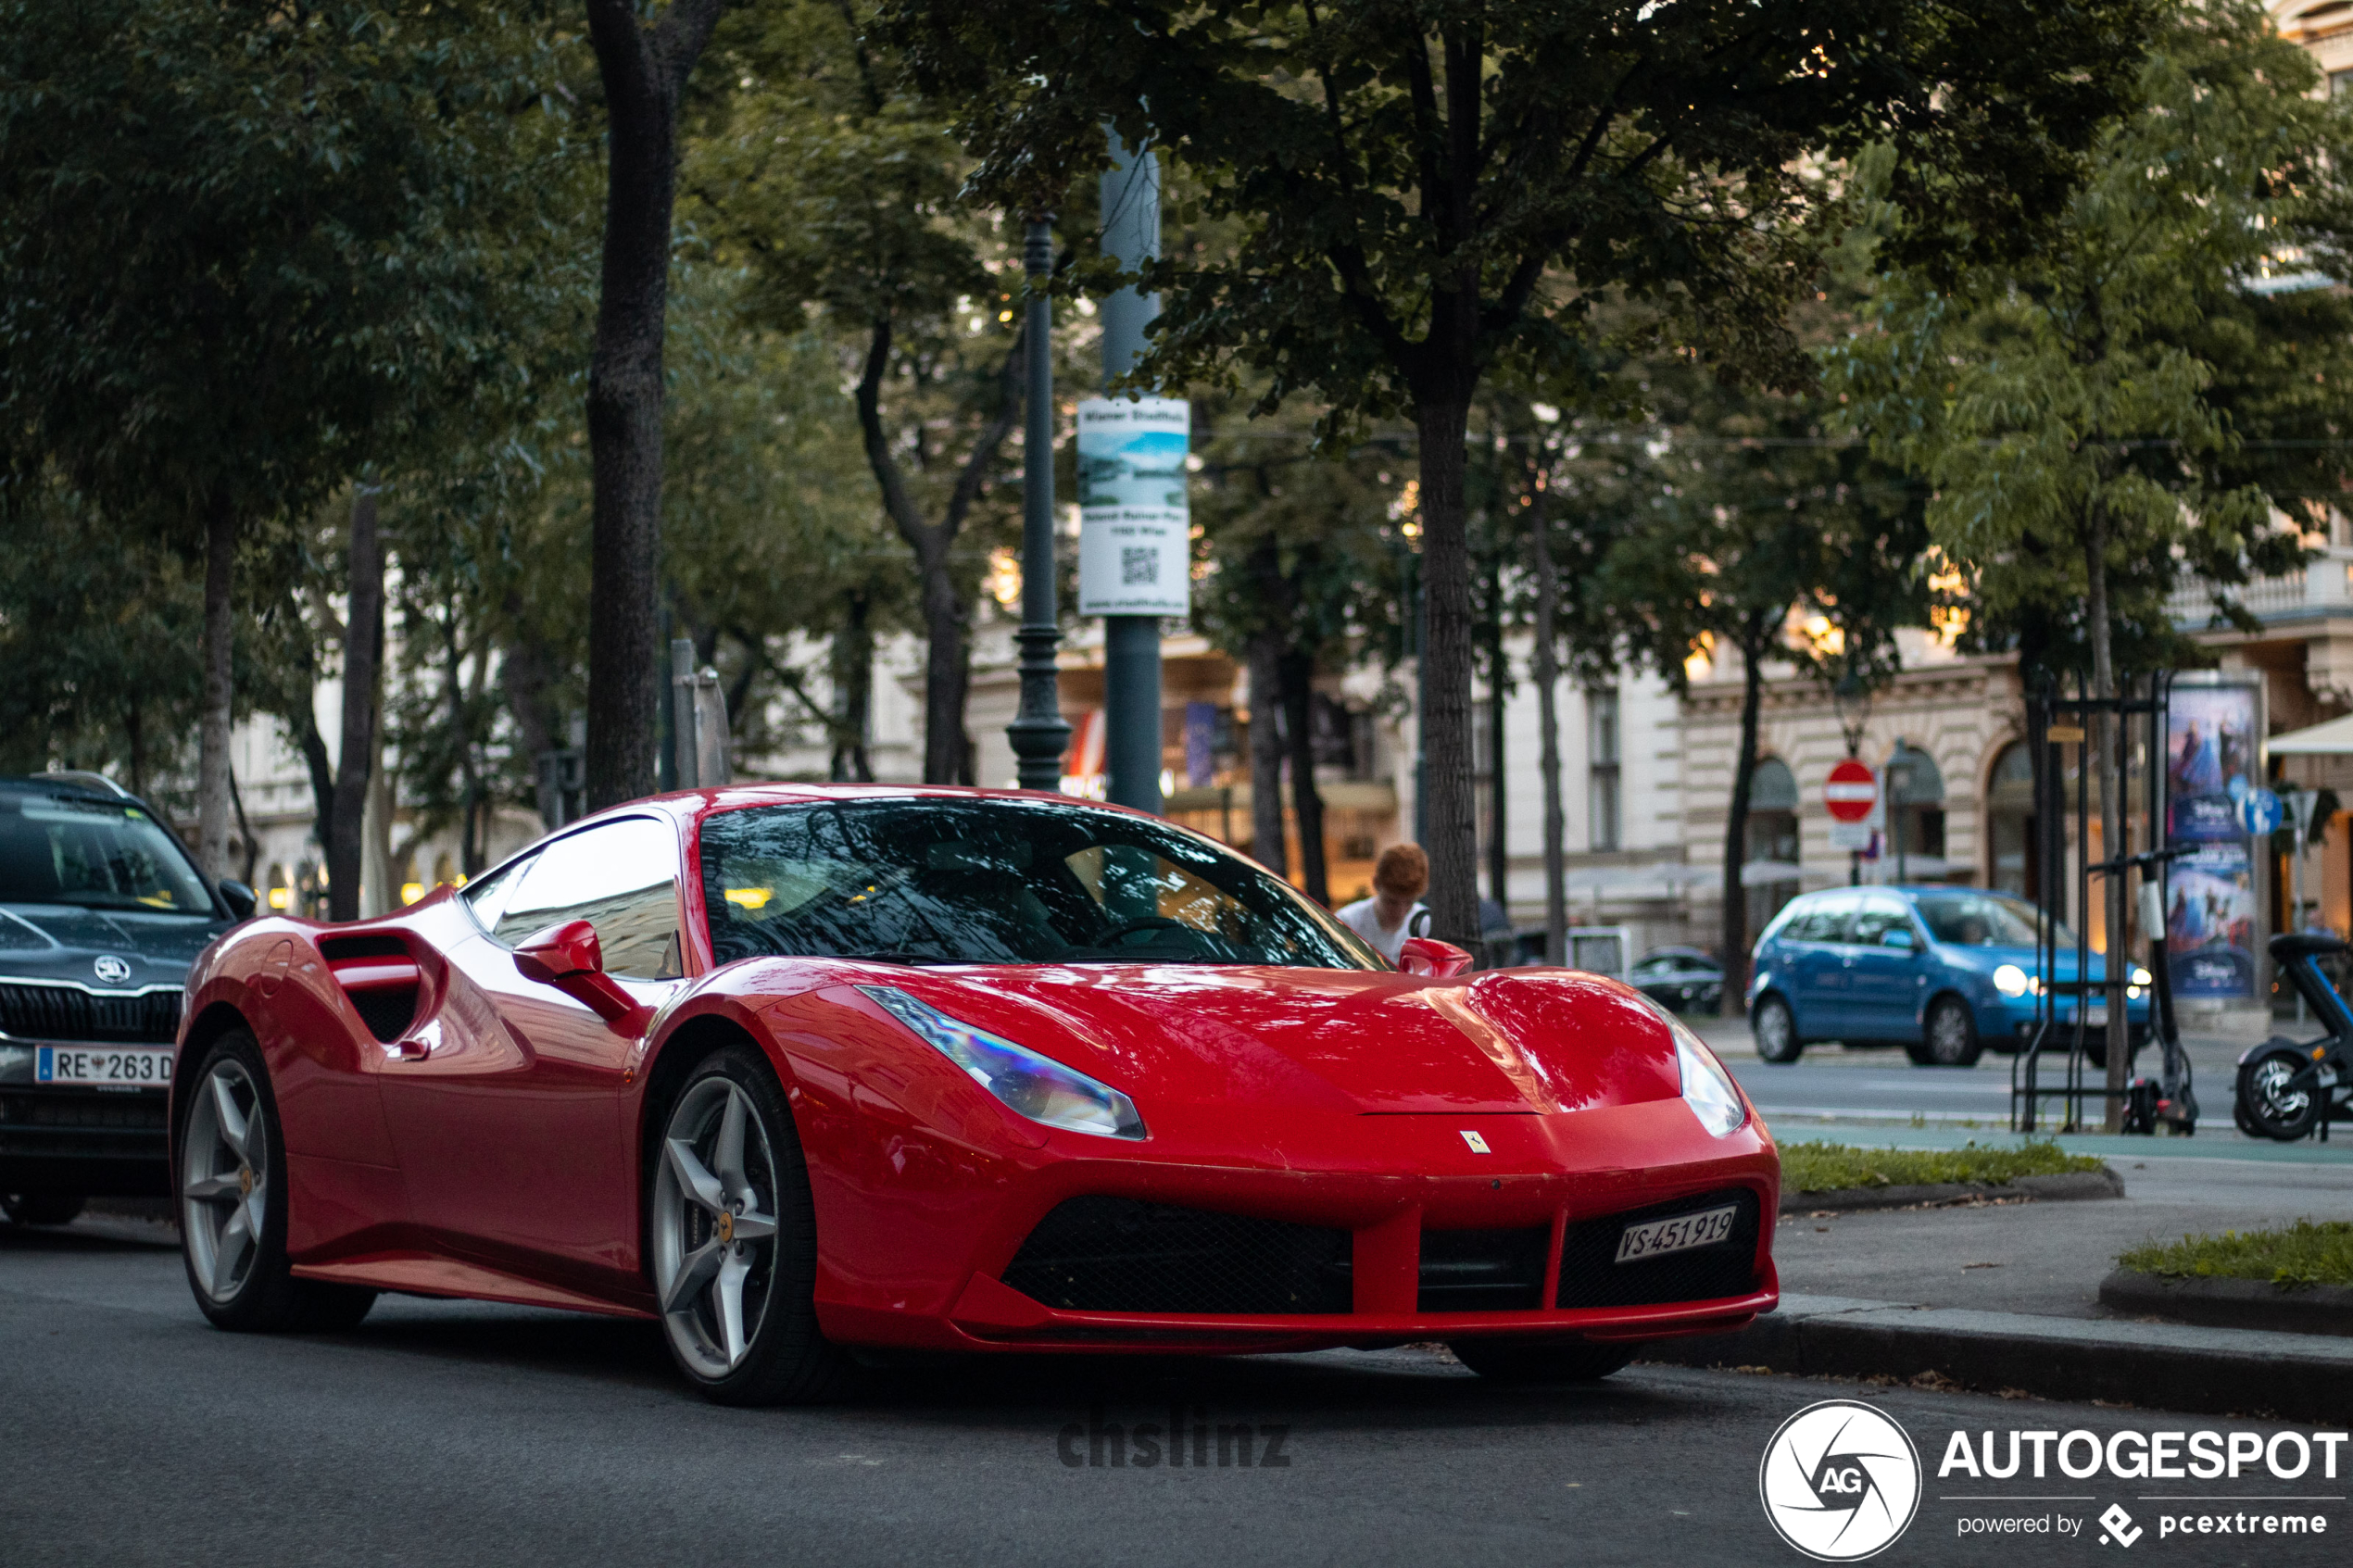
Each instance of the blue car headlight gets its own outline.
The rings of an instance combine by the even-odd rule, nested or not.
[[[1055,1128],[1091,1135],[1140,1140],[1149,1135],[1130,1098],[1055,1060],[957,1020],[902,990],[891,986],[862,985],[857,988],[962,1069],[1006,1106],[1024,1117]]]

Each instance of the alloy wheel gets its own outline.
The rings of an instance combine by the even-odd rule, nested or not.
[[[2309,1091],[2290,1087],[2290,1082],[2302,1065],[2296,1058],[2281,1052],[2255,1064],[2250,1077],[2256,1115],[2269,1126],[2276,1128],[2294,1126],[2304,1121],[2312,1102]]]
[[[1969,1020],[1960,1007],[1948,1003],[1936,1009],[1930,1018],[1928,1033],[1931,1056],[1938,1065],[1962,1065],[1969,1055],[1971,1043]]]
[[[764,1318],[776,1276],[775,1160],[767,1132],[745,1089],[724,1076],[712,1075],[691,1085],[668,1120],[655,1185],[651,1232],[654,1280],[666,1331],[680,1359],[704,1378],[723,1378],[743,1362]]]
[[[215,1301],[234,1300],[250,1276],[260,1246],[268,1208],[271,1171],[264,1114],[258,1088],[242,1063],[225,1057],[214,1062],[197,1089],[186,1128],[182,1162],[182,1226],[195,1280]]]

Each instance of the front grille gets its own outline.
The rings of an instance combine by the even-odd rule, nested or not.
[[[1725,1189],[1574,1224],[1565,1234],[1557,1305],[1561,1308],[1601,1308],[1707,1300],[1749,1294],[1755,1286],[1755,1260],[1758,1243],[1758,1200],[1753,1190]],[[1724,1206],[1729,1203],[1736,1207],[1732,1233],[1727,1241],[1621,1264],[1615,1261],[1622,1233],[1628,1225]]]
[[[1549,1248],[1550,1228],[1422,1232],[1416,1311],[1426,1313],[1484,1311],[1529,1311],[1541,1308],[1544,1267]]]
[[[1064,1200],[1034,1229],[1002,1276],[1003,1282],[1046,1306],[1068,1311],[1205,1314],[1345,1314],[1353,1310],[1351,1232],[1092,1194]]]
[[[162,1131],[167,1126],[165,1098],[155,1094],[31,1094],[0,1096],[0,1126],[95,1130]]]
[[[175,1039],[181,1017],[182,993],[175,988],[130,997],[96,996],[78,988],[0,984],[0,1029],[17,1037],[63,1041],[104,1041],[168,1043]]]

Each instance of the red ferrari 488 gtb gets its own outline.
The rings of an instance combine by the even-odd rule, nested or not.
[[[475,881],[380,919],[336,926],[273,917],[239,925],[193,972],[172,1089],[173,1155],[193,1293],[216,1324],[258,1330],[355,1324],[383,1290],[659,1318],[682,1373],[710,1398],[739,1403],[824,1398],[872,1351],[1263,1351],[1441,1339],[1488,1376],[1590,1378],[1614,1372],[1643,1340],[1735,1328],[1775,1303],[1776,1148],[1726,1070],[1684,1025],[1622,984],[1563,970],[1467,973],[1455,948],[1415,943],[1400,973],[1289,885],[1212,841],[1140,814],[1038,795],[880,787],[747,786],[649,798],[580,822]]]

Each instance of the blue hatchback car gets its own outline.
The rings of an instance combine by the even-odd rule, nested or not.
[[[1756,942],[1747,998],[1757,1050],[1769,1062],[1794,1062],[1806,1044],[1818,1041],[1902,1045],[1919,1065],[1971,1066],[1988,1045],[2016,1051],[2031,1035],[2040,985],[2036,972],[2038,911],[2024,900],[1978,888],[1924,885],[1831,890],[1804,895],[1786,905]],[[2126,1002],[2133,1048],[2145,1037],[2150,975],[2135,965]],[[2075,935],[2062,925],[2057,933],[2056,981],[2075,980]],[[2075,998],[2056,997],[2057,1018],[2071,1025]],[[2088,979],[2105,979],[2104,960],[2094,954]],[[2095,1002],[2088,1024],[2105,1024],[2105,1008]],[[2091,1056],[2104,1066],[2104,1042],[2094,1041]]]

